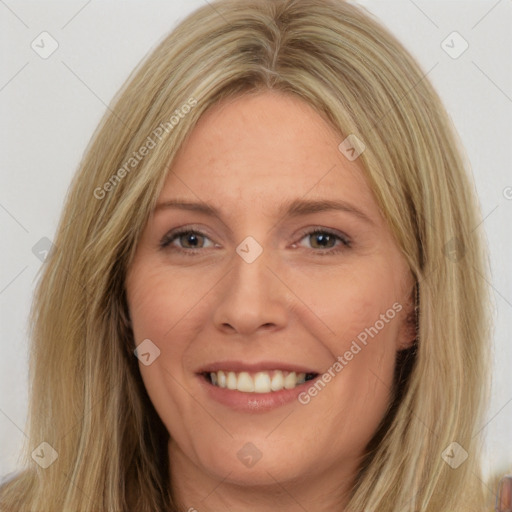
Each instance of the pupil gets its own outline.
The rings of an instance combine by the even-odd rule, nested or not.
[[[196,247],[198,244],[198,238],[195,234],[191,233],[190,234],[186,234],[185,237],[186,242],[185,245],[192,245],[190,246]]]
[[[317,242],[319,242],[319,245],[323,247],[326,247],[330,240],[330,236],[332,236],[328,234],[324,234],[320,233],[315,235]]]

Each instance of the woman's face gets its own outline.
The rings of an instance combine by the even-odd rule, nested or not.
[[[202,117],[175,161],[142,236],[127,277],[126,289],[136,345],[140,345],[139,366],[149,397],[170,434],[169,453],[172,466],[195,480],[232,482],[246,485],[301,481],[324,483],[353,475],[365,447],[383,417],[390,402],[396,351],[408,347],[415,336],[405,318],[411,307],[412,278],[371,193],[358,160],[349,161],[338,148],[342,140],[315,110],[299,99],[270,91],[217,104]]]

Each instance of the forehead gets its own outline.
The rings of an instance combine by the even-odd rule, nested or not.
[[[255,202],[271,205],[300,197],[330,199],[341,199],[357,203],[377,214],[375,201],[365,178],[365,171],[357,160],[351,162],[337,149],[343,138],[323,117],[299,97],[268,91],[227,100],[213,106],[202,116],[177,154],[163,188],[160,198],[168,200],[174,197],[216,200],[219,205],[237,200],[239,204],[248,207]]]

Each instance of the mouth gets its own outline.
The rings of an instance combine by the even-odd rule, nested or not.
[[[308,373],[276,369],[274,370],[252,372],[246,371],[239,372],[227,370],[207,371],[201,373],[202,377],[210,384],[216,387],[245,393],[258,394],[277,392],[284,390],[291,390],[315,378],[320,374],[312,372]]]

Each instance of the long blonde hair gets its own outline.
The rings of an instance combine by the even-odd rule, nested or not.
[[[424,73],[401,44],[360,7],[336,0],[219,0],[190,14],[130,76],[97,129],[72,184],[54,242],[55,247],[46,260],[33,303],[30,361],[30,410],[23,471],[4,485],[0,493],[2,510],[32,512],[66,510],[85,512],[178,510],[169,487],[167,452],[168,434],[147,396],[138,368],[124,290],[125,275],[141,233],[178,149],[206,109],[224,98],[271,89],[298,96],[313,106],[340,134],[340,140],[353,133],[367,146],[360,156],[376,198],[417,281],[419,294],[418,336],[415,346],[397,359],[395,399],[365,453],[347,511],[392,512],[483,511],[492,505],[482,485],[480,432],[490,388],[488,291],[484,279],[488,268],[479,230],[478,207],[456,136],[439,98]],[[44,470],[30,456],[44,440],[59,454],[57,460]],[[445,461],[455,441],[468,455],[467,460],[455,469]]]

